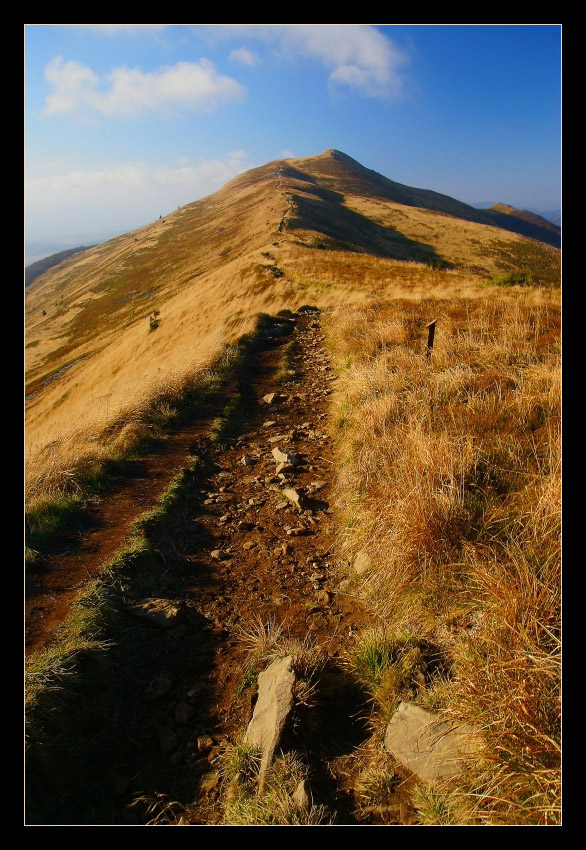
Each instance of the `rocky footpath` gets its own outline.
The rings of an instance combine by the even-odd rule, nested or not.
[[[192,446],[201,462],[184,480],[181,493],[154,531],[144,527],[158,561],[154,573],[132,578],[132,598],[120,606],[121,630],[111,649],[106,722],[91,732],[96,785],[82,795],[92,811],[78,822],[135,824],[314,823],[413,823],[406,793],[415,777],[452,775],[458,768],[467,745],[466,737],[417,708],[402,702],[383,740],[372,740],[370,697],[353,676],[346,659],[358,633],[371,623],[353,587],[360,570],[342,562],[333,514],[334,448],[328,417],[334,374],[324,346],[325,340],[318,311],[303,311],[263,327],[263,341],[241,378],[239,398],[226,427]],[[372,786],[392,778],[391,804],[376,805]]]

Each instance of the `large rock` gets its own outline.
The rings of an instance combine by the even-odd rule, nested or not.
[[[133,615],[144,620],[154,626],[163,629],[170,629],[177,625],[185,618],[186,614],[185,608],[181,605],[176,604],[164,599],[150,598],[134,605],[128,606],[126,610]]]
[[[470,727],[447,720],[441,720],[437,715],[427,711],[412,703],[402,701],[388,724],[384,742],[385,748],[410,770],[426,782],[455,776],[462,770],[464,757],[477,749],[477,743]]]
[[[308,780],[304,779],[299,782],[294,793],[293,793],[292,798],[298,810],[302,812],[310,810],[312,805],[312,797],[310,785]]]
[[[259,747],[262,752],[259,781],[259,793],[263,790],[266,771],[272,762],[274,755],[293,705],[293,690],[295,682],[294,661],[293,655],[275,660],[258,678],[258,696],[253,715],[246,732],[245,741],[252,746]]]

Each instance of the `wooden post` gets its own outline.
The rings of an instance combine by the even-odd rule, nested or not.
[[[438,320],[437,318],[425,326],[428,330],[428,336],[426,352],[426,357],[430,357],[433,347],[436,324]]]

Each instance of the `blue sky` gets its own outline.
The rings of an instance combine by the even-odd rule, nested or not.
[[[238,173],[276,158],[309,155],[334,147],[398,182],[442,192],[467,202],[502,201],[524,208],[549,211],[560,207],[561,25],[371,25],[357,24],[285,25],[40,25],[25,25],[25,233],[29,243],[45,241],[65,246],[104,239],[142,225],[183,204],[213,192]]]

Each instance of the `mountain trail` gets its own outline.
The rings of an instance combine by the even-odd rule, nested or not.
[[[240,740],[251,718],[255,695],[250,651],[271,640],[294,642],[328,659],[319,676],[318,701],[310,724],[292,746],[302,749],[312,775],[312,794],[339,823],[353,823],[352,757],[368,737],[368,701],[341,661],[355,634],[369,622],[359,598],[348,593],[339,562],[332,506],[334,477],[333,437],[328,432],[329,397],[336,377],[328,361],[318,312],[297,313],[289,336],[269,335],[240,382],[245,412],[237,433],[222,444],[201,440],[197,452],[206,458],[202,475],[171,515],[154,543],[163,565],[146,605],[181,613],[180,623],[162,630],[124,611],[132,637],[111,649],[109,692],[115,703],[116,723],[108,723],[96,736],[96,774],[101,774],[102,791],[92,799],[94,822],[145,823],[153,811],[181,812],[181,823],[216,824],[224,822],[226,781],[223,771],[227,751]]]

